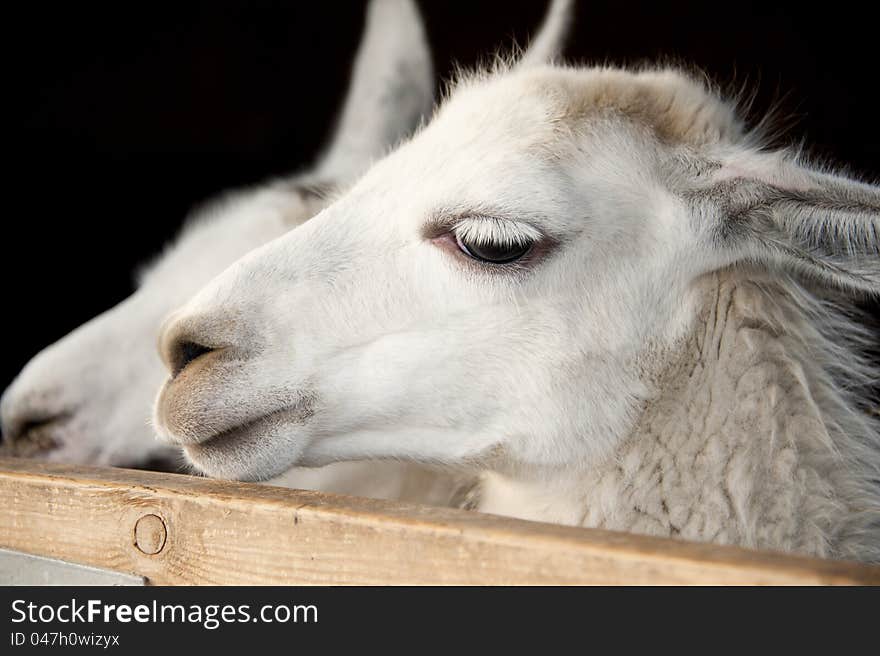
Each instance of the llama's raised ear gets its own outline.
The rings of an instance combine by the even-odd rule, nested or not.
[[[880,295],[880,187],[853,180],[840,175],[816,171],[780,157],[755,155],[732,164],[721,165],[715,184],[699,193],[720,209],[719,222],[713,228],[713,240],[723,249],[734,253],[736,259],[756,260],[784,267],[810,279],[845,290]]]
[[[357,53],[346,98],[331,142],[319,160],[315,172],[317,178],[345,184],[367,169],[372,162],[409,134],[432,109],[434,82],[431,57],[421,18],[414,0],[371,0],[368,6],[363,37]]]
[[[560,55],[564,47],[570,31],[574,15],[574,0],[551,0],[546,15],[536,35],[517,64],[518,68],[550,63]]]

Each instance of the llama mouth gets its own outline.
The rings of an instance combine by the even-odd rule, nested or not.
[[[252,447],[257,449],[263,437],[286,427],[305,424],[314,413],[314,404],[309,397],[296,405],[272,411],[217,433],[200,442],[184,445],[184,450],[190,458],[196,461],[206,454],[228,454]]]
[[[0,446],[0,457],[18,457],[31,458],[44,456],[60,447],[61,443],[56,435],[58,428],[70,419],[69,414],[62,414],[45,420],[33,421],[23,426],[14,438],[4,438]]]

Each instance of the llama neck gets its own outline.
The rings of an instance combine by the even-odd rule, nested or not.
[[[752,547],[785,550],[824,556],[838,554],[842,549],[835,543],[843,531],[838,519],[853,514],[847,499],[859,495],[858,482],[852,480],[852,465],[839,456],[841,446],[829,419],[827,390],[813,382],[820,375],[803,346],[803,336],[784,332],[796,318],[787,314],[792,308],[757,284],[715,276],[711,282],[696,330],[667,362],[656,380],[654,397],[647,401],[632,433],[622,440],[612,459],[584,471],[544,476],[542,481],[519,482],[496,474],[486,474],[481,491],[480,510],[541,520]]]

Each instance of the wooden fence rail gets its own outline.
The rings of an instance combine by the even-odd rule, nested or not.
[[[51,465],[18,459],[0,459],[0,547],[146,577],[151,584],[807,584],[880,584],[880,568],[863,565],[509,519],[482,514],[177,475],[104,468]]]

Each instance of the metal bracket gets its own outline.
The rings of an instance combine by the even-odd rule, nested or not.
[[[0,548],[0,585],[7,586],[48,585],[71,586],[109,585],[126,586],[139,586],[146,585],[145,577],[108,570],[55,559],[38,556]]]

